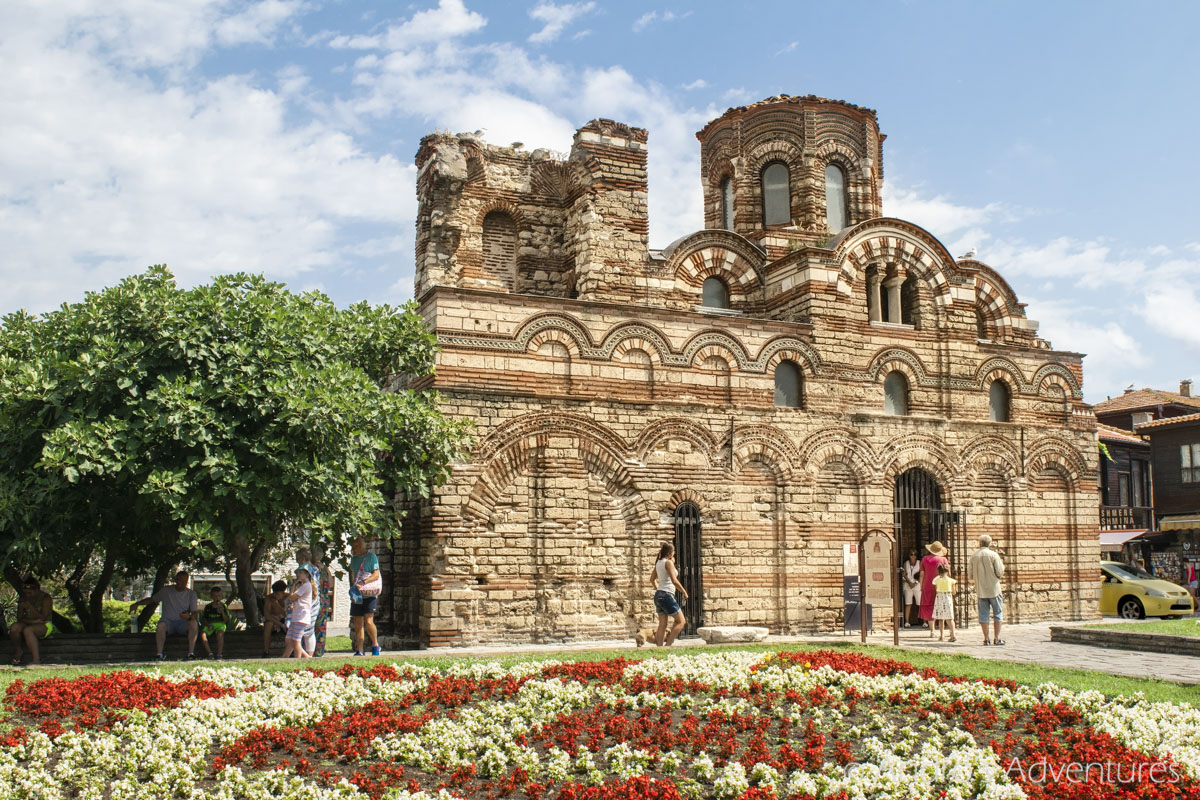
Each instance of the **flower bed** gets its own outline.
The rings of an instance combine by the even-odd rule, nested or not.
[[[970,681],[917,670],[903,662],[832,652],[762,654],[737,652],[630,661],[462,665],[441,672],[412,664],[270,673],[204,668],[163,677],[130,672],[11,685],[4,700],[14,726],[0,737],[0,787],[12,787],[6,797],[287,798],[512,798],[516,800],[683,800],[812,800],[816,798],[1200,798],[1200,713],[1195,708],[1062,690],[1056,686],[1023,687],[1004,680]]]

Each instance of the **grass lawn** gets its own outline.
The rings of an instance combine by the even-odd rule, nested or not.
[[[1200,705],[1200,686],[1186,685],[1148,678],[1139,679],[1079,669],[1052,668],[1034,664],[994,661],[963,655],[946,655],[874,645],[813,643],[799,644],[696,647],[674,650],[620,648],[604,650],[489,656],[407,655],[403,652],[386,653],[382,658],[389,662],[407,662],[441,668],[456,662],[496,661],[504,664],[553,659],[564,661],[595,661],[621,657],[637,659],[661,657],[672,654],[694,654],[727,650],[772,651],[839,650],[905,661],[919,668],[933,668],[945,675],[972,678],[1004,678],[1028,685],[1050,682],[1075,691],[1096,690],[1110,696],[1142,692],[1147,700]],[[17,678],[27,682],[44,678],[71,678],[86,674],[108,672],[128,668],[172,672],[195,668],[194,662],[169,662],[161,665],[50,667],[0,671],[0,691]],[[294,670],[309,665],[325,669],[335,668],[344,663],[368,664],[375,659],[350,657],[348,637],[331,637],[332,652],[325,657],[304,662],[278,659],[216,662],[220,665],[272,671]]]
[[[1131,633],[1162,634],[1196,637],[1200,637],[1200,619],[1192,617],[1186,617],[1176,619],[1164,620],[1129,622],[1113,622],[1085,626],[1091,628],[1126,631]]]

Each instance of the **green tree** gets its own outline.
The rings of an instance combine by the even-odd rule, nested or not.
[[[361,303],[341,310],[320,292],[296,293],[256,275],[234,274],[192,289],[179,289],[167,268],[158,266],[37,318],[22,311],[5,316],[0,327],[0,527],[0,549],[13,566],[45,574],[58,569],[68,573],[67,588],[80,619],[90,631],[103,628],[103,595],[115,570],[156,571],[156,587],[172,563],[233,559],[237,585],[252,625],[258,622],[250,576],[270,547],[292,530],[339,547],[358,532],[389,539],[400,531],[394,496],[401,491],[427,495],[430,486],[443,481],[468,436],[463,424],[442,416],[434,393],[399,388],[432,373],[435,340],[414,308]],[[89,594],[78,585],[90,563],[101,565]]]

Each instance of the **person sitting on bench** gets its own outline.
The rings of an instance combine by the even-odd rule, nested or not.
[[[10,636],[14,650],[13,666],[21,666],[25,646],[30,650],[33,665],[40,665],[39,640],[47,637],[51,631],[51,619],[53,611],[52,597],[40,588],[39,582],[34,577],[27,577],[23,583],[21,595],[17,608],[17,621],[10,627]]]
[[[265,598],[264,605],[263,636],[263,657],[270,657],[270,638],[274,633],[282,634],[286,633],[287,627],[286,616],[287,594],[287,582],[280,580],[272,584],[272,592]]]
[[[157,661],[165,660],[164,649],[167,635],[186,635],[188,642],[188,659],[195,659],[195,644],[198,634],[198,597],[195,591],[188,587],[189,577],[188,571],[180,570],[175,577],[174,584],[162,589],[154,595],[132,603],[130,607],[130,614],[138,605],[155,605],[161,603],[160,619],[156,631]]]
[[[213,586],[210,591],[210,601],[201,613],[202,628],[200,638],[209,659],[223,659],[224,636],[226,631],[233,623],[227,607],[223,602],[223,589],[219,586]],[[217,649],[215,655],[209,643],[210,637],[216,640]]]

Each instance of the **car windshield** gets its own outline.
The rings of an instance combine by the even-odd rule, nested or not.
[[[1121,578],[1129,580],[1148,579],[1153,579],[1154,576],[1142,569],[1133,565],[1122,563],[1109,563],[1104,566],[1104,569]]]

